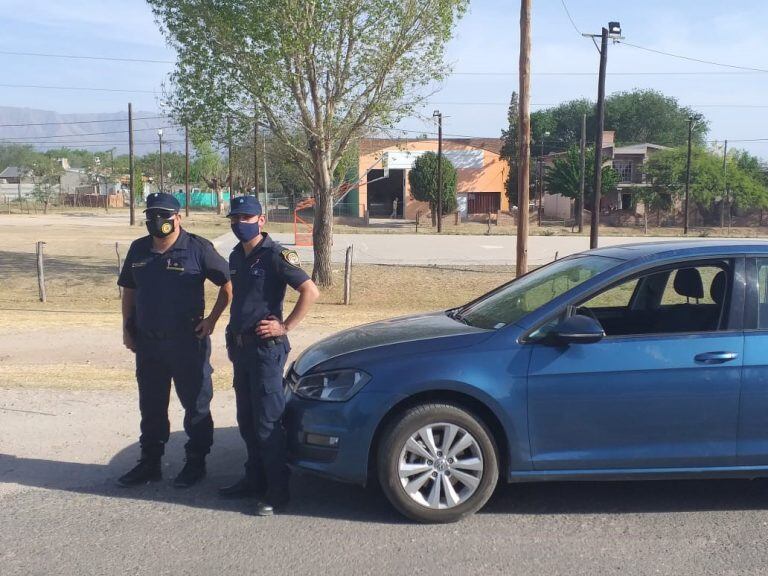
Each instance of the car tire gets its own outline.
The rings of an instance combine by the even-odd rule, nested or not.
[[[397,510],[410,519],[424,523],[448,523],[455,522],[479,510],[488,500],[496,487],[499,476],[498,452],[491,433],[480,418],[462,406],[448,403],[429,403],[413,407],[405,411],[390,424],[384,432],[377,456],[377,468],[379,483],[387,497]]]

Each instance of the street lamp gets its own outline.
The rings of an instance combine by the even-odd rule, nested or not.
[[[599,79],[598,84],[597,115],[597,124],[595,140],[594,184],[592,214],[590,234],[590,249],[597,248],[600,211],[602,159],[602,152],[604,121],[605,89],[605,80],[607,63],[608,39],[611,38],[615,42],[622,39],[620,22],[609,22],[607,28],[603,27],[600,34],[582,34],[582,36],[589,37],[593,40],[597,37],[601,37]]]
[[[157,132],[159,139],[159,158],[160,168],[159,172],[160,176],[159,187],[159,191],[163,193],[163,159],[162,144],[163,130],[159,128]]]

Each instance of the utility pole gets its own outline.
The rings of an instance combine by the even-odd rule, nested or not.
[[[268,194],[268,179],[267,166],[266,143],[266,135],[262,138],[263,148],[263,153],[264,175],[264,181],[265,203],[265,210],[268,218],[269,203]]]
[[[259,162],[258,153],[258,118],[255,118],[254,123],[254,158],[253,156],[254,164],[254,194],[258,200],[259,184],[259,170],[258,166]]]
[[[543,181],[543,166],[544,144],[544,139],[550,135],[550,132],[546,131],[541,138],[540,147],[539,165],[538,186],[538,199],[537,222],[539,227],[541,227],[542,217],[542,207],[544,186]]]
[[[605,80],[607,63],[608,29],[602,27],[601,40],[600,61],[597,108],[597,124],[595,142],[595,152],[593,198],[591,226],[590,233],[590,249],[598,248],[598,243],[600,212],[602,164],[602,151],[604,124]]]
[[[189,218],[190,210],[190,195],[189,180],[190,166],[189,143],[188,127],[185,125],[185,215]]]
[[[594,184],[590,234],[590,249],[598,248],[602,170],[602,153],[604,122],[605,92],[605,83],[607,63],[608,41],[609,37],[615,40],[624,39],[621,35],[621,28],[619,22],[609,22],[608,28],[603,27],[600,35],[588,34],[582,34],[593,39],[599,36],[601,40],[599,76],[598,83],[598,96],[596,108],[597,122],[595,141]]]
[[[227,129],[228,151],[228,178],[229,182],[230,202],[231,202],[233,195],[233,178],[232,171],[233,167],[232,156],[232,140],[230,120],[231,119],[227,118]]]
[[[689,117],[688,122],[688,134],[687,153],[686,176],[684,199],[684,235],[687,235],[689,230],[689,194],[690,178],[691,156],[691,146],[693,121],[693,117]]]
[[[438,110],[433,111],[433,117],[437,117],[438,127],[438,144],[437,167],[437,232],[442,233],[442,208],[443,204],[442,199],[443,186],[442,173],[442,113]]]
[[[129,222],[130,226],[135,225],[135,186],[138,184],[134,182],[134,146],[133,133],[132,110],[132,104],[128,103],[128,121],[129,143]]]
[[[163,183],[163,160],[162,143],[162,139],[163,133],[162,129],[158,129],[159,143],[159,160],[160,168],[159,191],[162,192],[164,188]]]
[[[517,276],[521,276],[527,272],[527,248],[529,225],[528,209],[529,205],[530,163],[530,93],[531,19],[531,0],[521,0],[520,17],[519,91],[519,102],[518,139],[519,143],[518,180],[518,216],[516,270]]]
[[[584,203],[585,181],[585,173],[586,127],[586,112],[582,116],[580,150],[580,181],[579,196],[577,202],[578,212],[577,216],[578,230],[579,234],[583,232],[583,213]]]
[[[726,139],[724,143],[723,162],[723,170],[724,186],[722,199],[721,206],[721,228],[725,227],[725,209],[728,198],[727,175],[727,158],[728,140]],[[730,214],[730,205],[729,208],[729,216]]]

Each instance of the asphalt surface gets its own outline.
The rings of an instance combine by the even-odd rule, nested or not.
[[[173,488],[169,482],[182,465],[183,432],[179,432],[181,414],[174,400],[172,413],[173,435],[164,461],[165,481],[136,489],[118,488],[113,480],[133,464],[138,451],[135,440],[138,412],[131,392],[78,392],[0,388],[0,571],[1,575],[104,574],[543,574],[593,575],[602,574],[765,574],[768,570],[768,481],[691,481],[533,484],[502,486],[484,510],[461,523],[443,526],[414,525],[397,515],[378,491],[297,475],[292,480],[293,502],[286,514],[270,518],[251,517],[252,503],[219,500],[214,489],[239,477],[243,449],[233,419],[233,397],[230,391],[216,394],[213,413],[217,424],[216,443],[209,461],[209,475],[202,484],[184,492]]]
[[[333,262],[344,262],[347,246],[354,246],[354,261],[359,263],[401,265],[514,265],[516,258],[516,236],[453,235],[399,234],[373,233],[369,234],[335,234],[332,255]],[[589,238],[585,236],[531,236],[529,240],[528,259],[530,264],[540,265],[562,257],[589,249]],[[600,239],[600,247],[643,242],[687,240],[682,238],[666,237],[606,237]],[[228,256],[237,241],[233,234],[227,233],[214,240],[214,244],[221,254]],[[293,246],[294,236],[288,233],[275,233],[273,237],[286,246]],[[296,247],[303,262],[313,262],[312,247]]]

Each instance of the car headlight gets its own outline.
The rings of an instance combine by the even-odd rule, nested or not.
[[[337,402],[346,401],[359,391],[371,378],[368,374],[360,370],[350,370],[331,371],[308,375],[300,378],[294,388],[294,393],[303,398],[317,400]]]

